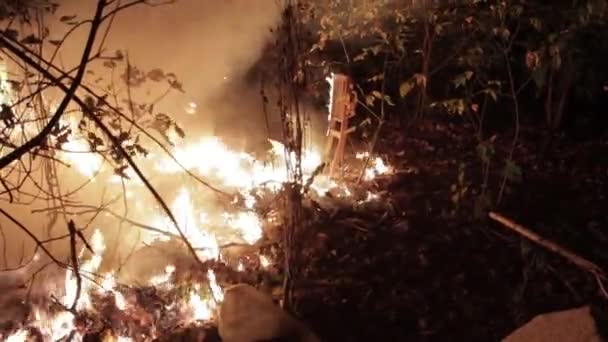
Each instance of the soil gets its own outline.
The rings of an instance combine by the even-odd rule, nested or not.
[[[326,247],[313,252],[297,305],[299,313],[325,341],[498,341],[537,314],[589,304],[595,307],[606,308],[606,301],[601,298],[595,278],[563,259],[524,239],[515,233],[487,219],[487,209],[475,215],[475,201],[481,190],[481,165],[475,151],[476,141],[465,124],[439,123],[434,118],[433,123],[407,132],[398,127],[387,128],[377,150],[396,168],[396,174],[378,179],[374,185],[380,191],[386,191],[396,211],[389,220],[383,220],[381,212],[366,218],[367,229],[362,230],[347,226],[325,226],[318,231],[326,237]],[[599,141],[582,143],[559,140],[551,154],[541,154],[535,142],[527,138],[526,129],[515,153],[523,174],[521,181],[508,187],[504,200],[492,209],[512,218],[517,222],[608,269],[608,217],[605,213],[608,191],[608,143]],[[451,200],[453,186],[458,183],[458,170],[461,163],[464,167],[464,182],[469,189],[457,208]],[[500,176],[499,169],[490,175],[490,188],[497,192]],[[509,146],[509,137],[498,135],[494,146]]]

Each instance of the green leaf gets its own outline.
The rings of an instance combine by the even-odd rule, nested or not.
[[[410,81],[406,81],[401,84],[399,90],[400,95],[402,98],[408,95],[413,88],[413,86]]]

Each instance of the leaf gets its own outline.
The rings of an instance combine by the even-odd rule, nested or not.
[[[371,107],[374,106],[375,97],[372,95],[367,95],[366,98],[366,104]]]
[[[147,73],[147,77],[151,80],[155,82],[159,82],[165,79],[165,75],[163,71],[160,69],[156,68],[151,70]]]
[[[65,15],[67,16],[63,16],[58,19],[62,22],[66,22],[74,20],[77,16],[75,15]]]
[[[120,50],[116,50],[114,59],[120,61],[122,61],[124,59],[124,55],[122,51]]]
[[[368,126],[372,124],[371,118],[367,118],[361,122],[361,123],[357,126],[362,127]]]
[[[466,85],[467,80],[465,74],[460,74],[456,76],[453,81],[452,81],[456,89],[457,89]]]
[[[427,83],[427,79],[425,75],[418,73],[416,74],[414,74],[413,77],[415,80],[417,85],[423,88],[426,88]]]
[[[399,90],[400,95],[402,98],[408,95],[413,88],[413,86],[410,81],[406,81],[401,84]]]
[[[371,92],[372,95],[378,99],[382,99],[383,98],[382,94],[378,91],[375,90]]]
[[[169,84],[172,88],[177,90],[183,93],[185,93],[182,83],[181,83],[176,80],[169,80]]]
[[[357,55],[353,58],[353,61],[363,61],[367,55],[367,51],[365,51]]]
[[[392,100],[390,96],[385,94],[384,99],[388,105],[389,104],[391,106],[395,106],[395,105]]]
[[[530,23],[535,30],[540,32],[542,29],[542,24],[541,20],[535,17],[531,18],[530,19]]]
[[[376,45],[372,47],[371,48],[371,52],[372,50],[373,55],[378,55],[380,52],[382,48],[382,45],[378,44],[380,45]]]
[[[367,79],[368,82],[375,82],[380,81],[384,79],[384,74],[382,73],[375,75]]]
[[[185,133],[183,129],[178,125],[175,122],[174,125],[174,129],[177,135],[181,138],[185,138]]]
[[[116,63],[114,61],[110,60],[107,60],[103,62],[103,66],[108,68],[112,68],[111,69],[116,67]]]
[[[522,173],[521,169],[513,160],[509,159],[505,160],[505,165],[503,169],[503,176],[508,180],[512,182],[517,182],[521,181]]]
[[[49,40],[49,43],[56,46],[58,46],[63,42],[60,40]]]
[[[24,44],[38,45],[42,43],[42,40],[34,35],[32,34],[27,36],[21,40],[21,43]]]

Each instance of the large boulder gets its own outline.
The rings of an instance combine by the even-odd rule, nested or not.
[[[225,289],[224,299],[219,308],[218,323],[219,334],[223,342],[251,342],[273,340],[297,341],[306,342],[320,342],[319,338],[303,323],[292,317],[279,307],[268,294],[264,293],[249,285],[243,284],[238,284]]]
[[[502,340],[502,342],[558,342],[600,342],[604,341],[601,337],[594,317],[589,306],[585,306],[580,308],[538,315],[529,322]]]

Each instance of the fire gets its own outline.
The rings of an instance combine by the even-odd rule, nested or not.
[[[266,191],[277,192],[284,183],[289,181],[288,165],[294,165],[296,160],[295,152],[287,152],[283,144],[274,140],[269,140],[272,147],[268,154],[268,160],[260,161],[249,154],[231,149],[217,137],[203,137],[192,143],[181,141],[174,135],[175,146],[171,151],[175,159],[165,156],[159,151],[153,151],[142,163],[150,177],[174,177],[185,174],[182,168],[212,181],[214,185],[239,193],[244,201],[245,208],[229,212],[221,212],[199,200],[199,189],[186,185],[179,188],[170,206],[178,227],[161,212],[155,203],[140,199],[146,190],[130,168],[124,171],[131,179],[125,182],[126,199],[137,199],[133,210],[137,218],[144,218],[147,224],[162,232],[146,231],[141,239],[143,244],[153,244],[183,234],[202,260],[216,260],[220,258],[219,236],[210,233],[212,226],[225,226],[237,233],[243,243],[254,244],[263,237],[264,219],[253,210],[256,206],[256,197],[252,194],[260,194]],[[78,256],[81,283],[79,295],[77,278],[72,267],[65,272],[65,295],[59,299],[60,304],[69,309],[76,300],[76,311],[81,312],[92,309],[92,290],[97,291],[97,295],[113,296],[116,308],[127,311],[129,304],[117,285],[115,272],[110,271],[98,282],[95,275],[101,265],[106,247],[102,233],[95,229],[90,242],[93,252],[86,260],[81,261],[87,249],[83,247]],[[92,151],[86,139],[78,135],[78,121],[73,117],[66,117],[61,123],[70,127],[72,131],[68,141],[64,143],[59,154],[62,159],[69,162],[77,173],[88,179],[110,186],[122,185],[123,180],[117,175],[104,172],[104,159]],[[212,270],[207,270],[208,286],[194,285],[182,302],[190,310],[187,319],[202,321],[213,319],[216,306],[223,301],[224,294]],[[53,316],[37,307],[33,313],[35,320],[31,326],[38,328],[46,338],[53,341],[65,338],[75,329],[74,314],[66,310]],[[329,190],[336,189],[343,196],[352,196],[348,187],[322,175],[317,175],[311,185],[311,190],[322,196]],[[386,164],[382,158],[371,156],[366,152],[355,155],[359,159],[369,159],[369,165],[364,174],[366,180],[392,172],[392,168]],[[322,162],[322,156],[314,147],[303,151],[301,165],[305,180],[311,178]],[[149,278],[149,285],[171,289],[175,287],[174,281],[175,265],[167,265],[164,273]],[[6,341],[24,341],[28,339],[28,331],[23,329],[8,337]],[[269,268],[273,263],[266,255],[258,255],[261,268]],[[8,86],[4,70],[0,70],[0,89],[5,90]],[[330,98],[328,109],[330,113],[333,100],[333,75],[327,79],[330,85]],[[185,108],[187,113],[193,115],[197,110],[197,103],[191,102]],[[5,95],[8,91],[0,91],[0,103],[10,100]],[[377,195],[368,191],[366,201],[377,200]],[[131,341],[130,337],[110,337],[114,341]],[[244,271],[244,265],[239,261],[237,270]],[[76,333],[75,340],[79,340],[83,337]],[[27,128],[36,132],[36,127]]]
[[[368,164],[369,164],[365,171],[364,176],[365,180],[371,180],[380,175],[389,174],[393,172],[393,169],[385,163],[381,157],[376,157],[369,160]],[[369,152],[357,152],[355,158],[363,160],[370,158]]]
[[[271,263],[267,257],[263,255],[259,255],[260,265],[264,268],[270,267]]]
[[[21,329],[16,332],[8,337],[5,341],[8,342],[25,342],[29,336],[29,335],[28,331]]]
[[[205,215],[199,215],[199,219],[196,218],[190,193],[186,188],[182,188],[173,203],[171,208],[174,215],[182,232],[195,249],[203,250],[198,254],[207,259],[215,259],[219,254],[219,247],[215,237],[205,232],[202,226]],[[158,227],[168,233],[178,236],[180,234],[174,224],[165,216],[159,216],[153,220],[152,226]],[[151,244],[157,241],[163,241],[168,239],[168,236],[160,233],[149,233],[145,239],[147,243]]]
[[[207,299],[203,300],[199,294],[200,286],[197,285],[190,293],[189,305],[193,313],[192,319],[196,321],[206,321],[210,320],[213,316],[213,312],[212,308],[213,306],[213,302],[211,299]]]
[[[76,278],[73,274],[73,270],[69,269],[66,273],[65,281],[66,283],[65,287],[66,292],[62,303],[67,307],[71,307],[74,301],[77,300],[77,304],[76,308],[79,310],[86,308],[90,303],[90,299],[87,290],[94,284],[90,279],[90,274],[94,273],[99,267],[102,261],[105,248],[103,237],[100,231],[96,230],[93,235],[91,241],[91,247],[94,253],[90,260],[83,263],[79,266],[79,272],[81,275],[81,290],[80,295],[77,299],[77,291],[78,287]],[[80,253],[81,257],[86,249],[84,247]]]

